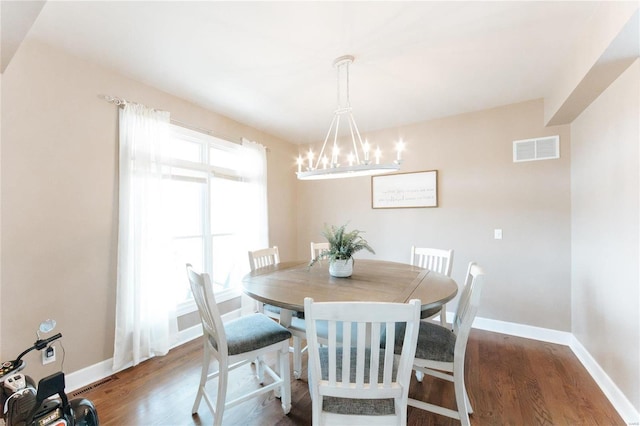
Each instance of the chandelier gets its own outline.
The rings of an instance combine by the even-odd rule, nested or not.
[[[338,106],[334,113],[333,118],[318,157],[310,148],[305,158],[299,154],[297,161],[297,176],[299,180],[316,180],[375,175],[398,171],[402,161],[401,154],[404,148],[404,144],[401,140],[396,143],[396,159],[390,164],[381,164],[382,153],[378,146],[372,153],[372,148],[368,141],[363,141],[353,116],[349,96],[349,66],[355,58],[349,54],[336,59],[333,64],[337,70],[337,90]],[[350,136],[350,147],[346,156],[341,156],[341,150],[338,144],[338,137],[341,121],[346,121]],[[330,153],[327,145],[332,138],[332,144]],[[341,81],[344,87],[344,94],[341,88]]]

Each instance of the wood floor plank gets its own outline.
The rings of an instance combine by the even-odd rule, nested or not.
[[[476,401],[472,400],[474,411],[473,418],[483,418],[490,425],[521,425],[525,424],[523,413],[519,408],[520,397],[508,362],[511,357],[509,353],[510,349],[507,344],[506,336],[498,334],[489,334],[475,345],[474,335],[470,336],[467,350],[467,354],[477,352],[472,349],[477,346],[478,357],[475,369],[480,370],[482,386],[475,388],[469,387],[468,392],[476,396]],[[466,363],[466,370],[474,369],[474,364]],[[495,350],[500,346],[503,350]]]
[[[504,342],[509,344],[505,347],[508,351],[508,359],[518,367],[512,370],[511,377],[516,388],[516,393],[521,412],[524,419],[532,419],[538,425],[551,425],[553,424],[547,403],[538,383],[539,372],[535,371],[527,355],[531,352],[536,352],[538,348],[528,348],[527,342],[514,341],[512,337],[507,337]]]
[[[568,347],[472,329],[467,348],[465,380],[474,412],[471,418],[472,425],[610,425],[615,426],[625,424],[585,369]],[[202,341],[197,339],[172,350],[167,356],[154,358],[137,366],[115,374],[112,379],[78,394],[93,401],[97,408],[102,425],[161,425],[172,426],[212,424],[213,418],[205,403],[201,403],[198,415],[191,416],[191,411],[198,384],[202,359]],[[311,425],[311,403],[306,377],[307,371],[304,367],[301,380],[292,379],[292,409],[288,415],[284,416],[279,400],[270,394],[255,398],[226,411],[224,417],[224,425],[272,426]],[[422,383],[412,378],[410,396],[451,408],[456,408],[453,385],[446,381],[425,376]],[[440,425],[445,426],[459,425],[458,421],[410,407],[408,411],[408,424],[412,426]],[[253,366],[247,365],[232,373],[230,380],[230,393],[246,386],[259,386],[252,380]],[[272,366],[276,359],[267,359]]]

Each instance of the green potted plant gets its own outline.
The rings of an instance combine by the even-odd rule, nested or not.
[[[321,233],[326,239],[329,244],[329,250],[324,251],[310,262],[309,267],[313,266],[320,259],[329,259],[329,274],[336,277],[348,277],[352,275],[353,267],[353,254],[363,249],[375,254],[375,252],[361,235],[363,231],[356,230],[346,231],[346,224],[338,227],[325,224]]]

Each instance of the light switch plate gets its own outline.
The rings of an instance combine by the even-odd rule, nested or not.
[[[502,229],[494,229],[494,239],[499,240],[503,239],[502,238]]]

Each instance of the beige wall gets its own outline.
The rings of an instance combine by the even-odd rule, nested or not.
[[[371,210],[370,178],[366,177],[332,181],[299,181],[298,255],[306,259],[309,241],[321,239],[320,231],[324,222],[338,225],[350,220],[350,226],[366,231],[366,237],[377,253],[374,257],[367,253],[357,256],[408,262],[411,245],[455,249],[453,276],[460,285],[469,261],[476,261],[486,268],[488,278],[479,313],[482,317],[566,331],[570,331],[570,135],[568,126],[544,127],[542,99],[392,129],[365,135],[369,141],[388,151],[393,148],[392,142],[401,137],[408,144],[402,172],[438,169],[439,208]],[[561,159],[521,163],[512,163],[512,140],[560,134]],[[493,232],[497,227],[503,230],[504,240],[493,240]],[[302,153],[309,147],[300,147]]]
[[[633,15],[637,13],[639,6],[637,1],[619,1],[613,2],[601,1],[598,5],[598,10],[584,29],[584,33],[579,42],[565,59],[553,84],[553,89],[545,100],[545,124],[560,124],[568,123],[580,113],[589,103],[593,99],[592,92],[600,90],[600,82],[593,81],[595,70],[602,64],[612,67],[612,59],[624,59],[616,56],[621,52],[609,52],[610,58],[599,65],[602,56],[610,48],[612,43]],[[598,87],[585,88],[580,86],[585,83],[594,84]],[[608,79],[605,75],[598,75],[595,80]]]
[[[2,202],[2,191],[1,193],[2,184],[1,186],[2,180],[1,166],[2,160],[2,120],[0,119],[0,242],[2,237],[2,229],[1,225],[2,221],[2,208],[1,210]],[[3,297],[2,296],[3,293],[2,288],[2,246],[0,243],[0,307],[1,309]],[[2,349],[3,345],[2,322],[2,316],[0,313],[0,355],[3,355]],[[2,116],[2,85],[3,75],[4,74],[0,73],[0,117]],[[0,359],[4,360],[6,358],[2,357]]]
[[[173,118],[198,126],[215,130],[220,135],[238,141],[242,136],[268,146],[269,193],[277,193],[278,202],[269,205],[270,240],[286,254],[295,251],[295,230],[289,224],[294,222],[295,179],[289,169],[297,150],[292,145],[107,70],[38,43],[23,43],[2,77],[2,124],[1,191],[2,303],[0,316],[2,340],[1,359],[10,359],[34,341],[37,326],[44,318],[55,318],[63,335],[66,354],[65,371],[72,372],[111,358],[113,349],[115,298],[117,217],[117,107],[97,98],[98,93],[119,96],[172,112]],[[56,364],[42,368],[36,355],[29,355],[30,373],[37,377],[60,366]]]
[[[572,332],[636,408],[640,412],[640,257],[639,159],[640,121],[640,60],[639,59],[572,123],[572,296]]]

